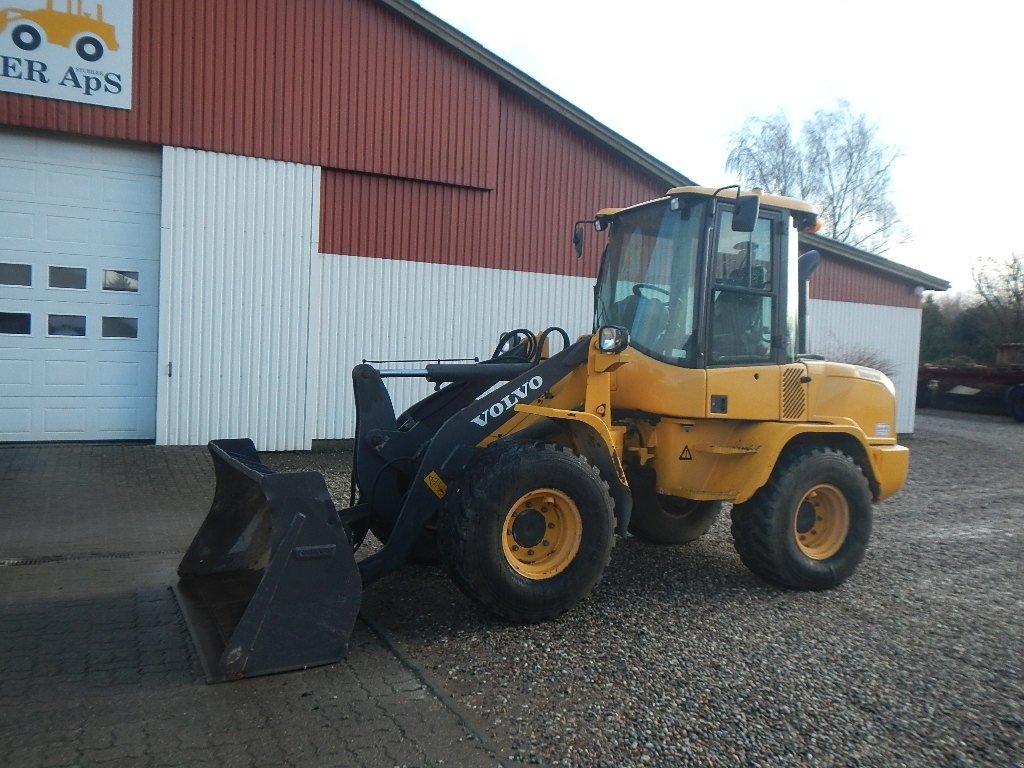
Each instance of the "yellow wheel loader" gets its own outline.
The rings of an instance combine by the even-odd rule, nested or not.
[[[437,556],[460,589],[487,610],[516,623],[552,619],[584,599],[602,577],[616,537],[631,534],[657,545],[681,545],[705,533],[728,501],[736,550],[751,571],[785,588],[811,590],[831,589],[851,576],[866,552],[874,502],[894,494],[905,482],[909,452],[896,442],[894,385],[879,371],[801,354],[802,306],[815,252],[798,257],[797,232],[817,226],[814,208],[791,198],[689,186],[628,209],[605,209],[573,234],[579,255],[588,223],[607,238],[595,291],[594,332],[573,342],[561,329],[508,332],[491,358],[479,363],[433,363],[421,369],[381,370],[363,363],[352,371],[358,417],[350,507],[338,510],[318,473],[274,473],[262,464],[250,440],[214,440],[210,445],[218,480],[213,507],[179,567],[177,594],[211,682],[333,662],[344,657],[364,587],[415,557]],[[396,417],[384,378],[423,376],[437,390]],[[384,544],[359,562],[354,553],[371,527]],[[557,337],[562,351],[546,354]]]

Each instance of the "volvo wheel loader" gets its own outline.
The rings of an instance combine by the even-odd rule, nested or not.
[[[797,232],[817,225],[816,211],[804,202],[771,195],[689,186],[634,207],[601,210],[590,224],[607,239],[597,279],[593,333],[573,341],[561,330],[508,332],[491,358],[478,363],[432,363],[421,369],[381,370],[363,363],[351,375],[358,417],[350,506],[338,510],[318,472],[276,473],[265,467],[249,439],[215,440],[210,445],[217,481],[213,506],[179,567],[177,594],[210,681],[228,680],[327,663],[344,658],[364,587],[416,557],[438,556],[456,584],[485,609],[516,623],[556,618],[588,595],[608,564],[616,534],[663,545],[681,545],[702,535],[729,502],[732,534],[740,559],[756,574],[787,589],[831,589],[851,576],[865,554],[872,525],[872,506],[904,485],[910,454],[896,442],[894,385],[879,371],[801,354],[801,305],[815,252],[798,258]],[[437,385],[434,392],[397,417],[383,379],[415,375]],[[371,528],[384,545],[359,561],[354,554]],[[579,255],[585,235],[579,224],[573,237]]]

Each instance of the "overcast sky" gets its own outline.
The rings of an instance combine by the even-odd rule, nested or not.
[[[893,199],[913,240],[891,248],[884,256],[952,282],[954,291],[971,289],[970,264],[974,254],[1024,252],[1024,205],[1013,200],[1024,174],[1023,4],[1013,0],[960,3],[895,0],[755,2],[694,2],[690,0],[517,0],[513,2],[470,0],[420,0],[420,4],[662,161],[700,183],[712,186],[735,182],[724,170],[729,136],[747,117],[784,111],[797,127],[818,108],[832,108],[840,98],[879,124],[879,138],[903,151],[894,168]],[[635,201],[607,201],[613,206]]]

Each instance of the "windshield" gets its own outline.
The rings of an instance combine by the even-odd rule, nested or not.
[[[683,211],[672,211],[667,200],[622,213],[612,224],[611,237],[604,253],[597,291],[595,325],[618,325],[629,329],[631,346],[655,358],[681,365],[694,365],[697,269],[701,230],[706,202],[698,201],[685,205]]]

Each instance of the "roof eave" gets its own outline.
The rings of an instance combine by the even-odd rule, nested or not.
[[[799,236],[800,240],[809,245],[819,248],[863,266],[879,271],[921,287],[926,290],[947,291],[952,286],[948,281],[921,271],[899,264],[890,260],[820,235],[802,232]]]

